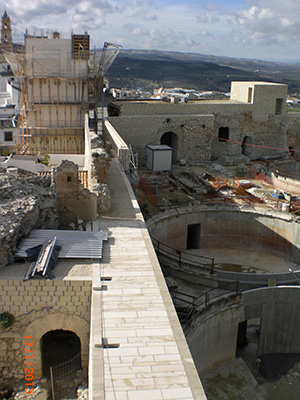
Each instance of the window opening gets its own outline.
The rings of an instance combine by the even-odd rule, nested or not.
[[[275,114],[277,115],[281,115],[282,113],[283,99],[278,98],[277,100],[276,98],[276,103]]]
[[[221,127],[220,126],[218,135],[219,141],[220,142],[225,141],[229,139],[229,128],[227,127]]]
[[[8,132],[4,132],[4,140],[5,142],[9,141],[13,141],[13,132],[11,131],[6,131]]]

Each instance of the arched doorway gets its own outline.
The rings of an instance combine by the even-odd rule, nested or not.
[[[165,133],[161,136],[160,143],[160,144],[165,145],[166,145],[172,148],[172,163],[174,164],[177,162],[178,158],[178,135],[173,132],[170,131]]]
[[[85,319],[73,314],[53,313],[49,313],[45,316],[37,319],[27,326],[24,332],[23,336],[32,337],[33,344],[32,348],[33,352],[33,356],[32,361],[34,365],[35,378],[38,379],[42,378],[42,359],[41,338],[51,330],[67,330],[73,332],[75,332],[80,339],[81,347],[81,361],[83,370],[87,372],[88,366],[89,343],[90,331],[90,324]],[[27,357],[27,353],[24,349],[23,355]]]
[[[71,359],[76,355],[81,354],[81,343],[79,338],[74,332],[66,330],[58,329],[56,330],[52,330],[46,333],[42,336],[40,345],[41,345],[42,366],[43,376],[48,378],[50,375],[50,367],[62,363]]]
[[[249,136],[245,136],[242,143],[241,148],[242,146],[242,154],[248,157],[250,157],[250,156],[252,152],[252,145],[251,147],[252,142],[253,142],[251,137]]]

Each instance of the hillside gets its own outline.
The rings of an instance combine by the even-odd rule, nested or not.
[[[106,74],[109,79],[111,87],[122,88],[140,88],[148,90],[162,86],[170,88],[173,87],[183,87],[189,89],[221,91],[226,92],[230,91],[230,82],[239,80],[242,81],[265,81],[288,84],[289,88],[289,93],[300,92],[300,65],[268,62],[260,60],[240,59],[202,55],[201,54],[157,51],[137,50],[122,50]]]

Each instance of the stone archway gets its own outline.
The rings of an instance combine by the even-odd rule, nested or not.
[[[166,132],[162,135],[160,140],[160,144],[165,145],[166,145],[172,148],[172,164],[174,164],[177,162],[178,158],[178,138],[177,134],[171,131],[167,131],[169,132]]]
[[[24,350],[24,357],[30,357],[32,354],[32,358],[26,359],[33,364],[35,378],[39,380],[42,376],[42,363],[41,342],[41,338],[50,331],[61,330],[74,332],[80,340],[81,346],[81,352],[82,368],[87,372],[88,362],[89,338],[90,327],[87,321],[75,315],[64,314],[60,313],[53,313],[44,317],[37,319],[29,325],[23,333],[23,337],[27,337],[26,341],[33,343],[31,347],[32,353]],[[27,345],[26,348],[30,348]]]
[[[81,365],[81,345],[79,337],[73,332],[69,330],[52,330],[43,335],[40,341],[42,363],[43,377],[50,377],[50,367],[73,359],[76,355],[76,359],[78,359],[78,369]]]

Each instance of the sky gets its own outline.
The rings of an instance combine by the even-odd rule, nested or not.
[[[14,42],[22,42],[26,28],[30,33],[45,34],[58,30],[64,38],[70,38],[71,32],[80,33],[87,31],[91,37],[91,45],[100,48],[105,41],[122,45],[124,49],[139,49],[187,52],[240,58],[260,59],[270,61],[300,61],[300,13],[299,0],[219,0],[211,2],[199,0],[90,0],[0,0],[0,13],[6,10],[11,19]]]

